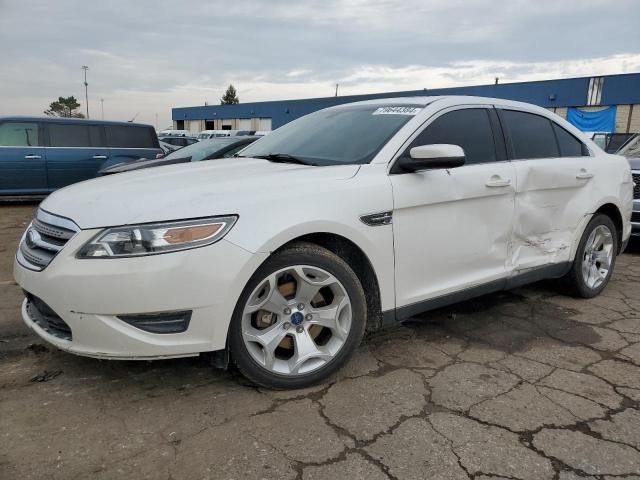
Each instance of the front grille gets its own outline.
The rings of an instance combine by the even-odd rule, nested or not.
[[[27,302],[26,309],[30,319],[48,333],[62,339],[72,341],[72,332],[68,324],[61,318],[45,303],[39,298],[27,293]]]
[[[633,192],[634,192],[634,199],[640,199],[640,173],[632,173],[633,181],[635,184]]]
[[[640,223],[640,212],[632,212],[631,218],[631,222],[636,223]]]
[[[38,271],[42,270],[50,263],[57,253],[63,249],[66,244],[80,229],[71,220],[51,214],[43,210],[39,209],[34,219],[27,229],[19,246],[17,256],[20,263],[27,268]]]

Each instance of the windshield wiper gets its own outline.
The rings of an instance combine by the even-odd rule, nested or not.
[[[272,153],[264,155],[256,155],[252,158],[257,158],[269,160],[269,161],[279,163],[288,163],[299,164],[304,165],[317,166],[317,164],[304,159],[287,154],[283,153]]]

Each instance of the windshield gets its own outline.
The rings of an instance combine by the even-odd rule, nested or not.
[[[182,148],[171,153],[164,157],[167,159],[174,159],[190,157],[192,162],[200,161],[220,150],[230,145],[229,139],[211,139],[209,140],[204,140]]]
[[[322,110],[297,119],[279,128],[242,151],[242,156],[249,157],[280,155],[288,155],[317,165],[354,164],[369,163],[380,150],[403,125],[424,107],[420,105],[359,105],[343,108]]]

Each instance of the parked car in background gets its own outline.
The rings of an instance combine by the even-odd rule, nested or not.
[[[205,139],[215,138],[222,137],[229,137],[234,136],[238,134],[239,130],[204,130],[198,134],[196,138],[200,140]]]
[[[605,153],[573,126],[544,108],[509,100],[463,96],[389,98],[335,106],[292,121],[245,148],[238,157],[189,165],[176,165],[96,179],[57,192],[42,203],[17,252],[13,275],[26,295],[22,309],[23,321],[47,342],[72,353],[107,359],[161,359],[216,351],[219,366],[229,358],[255,384],[278,388],[299,388],[321,382],[347,362],[368,327],[374,329],[447,304],[553,277],[563,292],[582,298],[596,297],[608,284],[618,255],[629,241],[633,186],[629,165],[625,158]]]
[[[167,143],[161,140],[159,140],[160,147],[163,151],[163,155],[166,155],[183,147],[179,146],[178,146]]]
[[[637,134],[633,133],[593,133],[592,139],[597,145],[608,153],[615,153],[626,143]]]
[[[125,172],[147,168],[182,163],[197,162],[205,160],[233,157],[234,155],[259,138],[254,136],[244,136],[240,137],[234,137],[216,138],[200,141],[195,144],[185,147],[171,153],[160,159],[142,159],[109,167],[100,172],[101,175],[106,175]]]
[[[163,142],[174,146],[179,148],[194,144],[198,142],[198,139],[192,137],[180,136],[159,136],[159,140]]]
[[[115,122],[53,117],[0,117],[0,197],[42,196],[67,185],[95,177],[98,171],[103,167],[140,158],[153,158],[162,153],[155,131],[152,126],[125,122]]]
[[[165,129],[158,133],[158,137],[165,136],[191,136],[191,132],[187,130],[167,129]]]

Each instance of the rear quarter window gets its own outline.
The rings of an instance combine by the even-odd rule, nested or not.
[[[158,148],[156,136],[152,128],[136,126],[105,125],[107,145],[112,148]]]
[[[588,155],[588,151],[582,142],[581,142],[574,136],[566,130],[555,123],[553,123],[553,128],[557,138],[561,157],[575,157]]]

